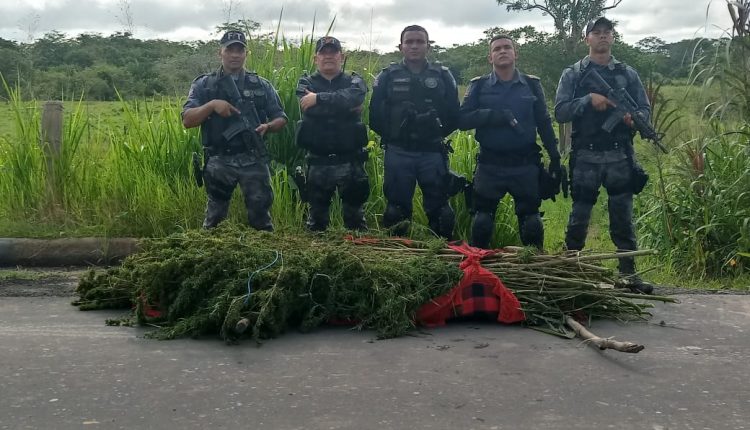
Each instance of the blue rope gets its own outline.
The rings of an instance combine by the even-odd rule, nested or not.
[[[244,302],[244,305],[247,305],[253,290],[252,289],[252,280],[255,275],[273,266],[279,259],[280,255],[279,251],[275,251],[275,258],[272,262],[265,266],[251,273],[247,282],[247,296]]]

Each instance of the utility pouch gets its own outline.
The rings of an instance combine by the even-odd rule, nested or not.
[[[640,164],[633,160],[631,174],[631,182],[632,190],[633,194],[639,194],[643,190],[649,179],[648,173],[644,170]]]

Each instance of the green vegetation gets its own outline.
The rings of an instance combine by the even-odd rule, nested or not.
[[[190,81],[197,74],[216,68],[217,55],[215,43],[182,44],[163,41],[138,41],[123,33],[105,37],[86,34],[70,40],[57,32],[26,46],[0,40],[0,51],[8,61],[2,64],[4,102],[0,106],[0,236],[50,237],[99,235],[160,237],[200,227],[206,192],[195,187],[190,169],[190,153],[200,148],[198,129],[185,130],[180,124],[180,111]],[[636,48],[619,42],[615,54],[638,68],[651,90],[657,128],[667,133],[668,155],[658,155],[647,143],[637,142],[640,159],[651,175],[651,182],[637,200],[637,225],[642,245],[658,249],[659,256],[645,261],[640,268],[659,267],[648,275],[661,282],[702,286],[713,276],[722,276],[720,286],[749,287],[750,219],[748,150],[750,91],[746,39],[704,40],[665,44],[656,40],[643,40]],[[275,35],[254,35],[249,66],[274,83],[290,118],[289,127],[269,139],[275,197],[272,214],[277,229],[301,232],[305,208],[298,200],[287,174],[302,160],[292,138],[299,111],[294,91],[301,72],[312,69],[312,34],[297,45]],[[559,39],[527,27],[515,30],[489,29],[477,43],[447,48],[435,47],[434,57],[451,66],[461,83],[486,71],[486,40],[499,32],[509,32],[520,40],[520,68],[541,76],[550,100],[561,69],[580,53],[560,54]],[[41,99],[64,97],[65,121],[61,154],[50,170],[45,152],[39,145]],[[371,196],[366,207],[368,223],[377,229],[385,204],[382,192],[382,155],[376,135],[371,134],[370,157]],[[561,250],[571,200],[560,199],[543,203],[547,250]],[[456,132],[452,137],[454,152],[450,157],[452,169],[470,178],[475,164],[476,143],[471,133]],[[518,243],[511,201],[506,198],[498,212],[493,246]],[[371,80],[375,71],[398,55],[352,52],[346,66]],[[606,199],[596,205],[587,247],[612,251],[606,221]],[[453,200],[458,220],[456,234],[466,240],[471,219],[460,195]],[[229,223],[244,224],[245,215],[239,192],[231,206]],[[417,195],[414,231],[426,231],[426,220]],[[34,52],[34,73],[22,67],[30,52]],[[334,205],[333,228],[341,227],[340,207]],[[111,78],[118,66],[135,75]],[[104,81],[82,79],[89,72]],[[46,75],[53,72],[62,76],[57,82]]]

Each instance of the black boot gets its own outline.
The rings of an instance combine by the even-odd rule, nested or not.
[[[619,259],[619,263],[620,279],[616,282],[616,286],[620,288],[628,288],[634,293],[649,295],[653,293],[654,286],[651,284],[641,279],[635,272],[635,263],[633,257],[624,257]]]
[[[641,279],[639,275],[633,274],[627,275],[621,274],[622,277],[616,282],[616,287],[623,288],[627,288],[631,290],[631,292],[641,294],[650,295],[653,293],[654,285]]]

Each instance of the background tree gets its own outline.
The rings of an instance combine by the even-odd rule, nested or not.
[[[604,11],[617,7],[623,0],[544,0],[540,1],[534,0],[496,0],[499,5],[505,5],[508,11],[526,11],[539,10],[553,19],[557,38],[564,42],[564,48],[567,53],[574,53],[582,38],[582,33],[588,21],[603,15]]]

